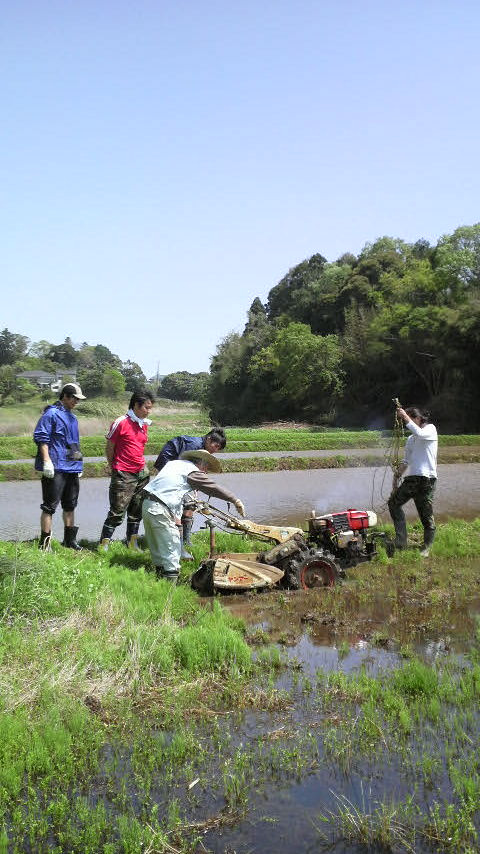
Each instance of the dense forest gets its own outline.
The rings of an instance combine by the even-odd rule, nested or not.
[[[380,427],[391,422],[392,398],[428,407],[443,430],[479,432],[480,428],[480,224],[460,227],[433,246],[421,238],[413,244],[386,236],[366,245],[357,257],[349,252],[330,263],[319,253],[293,267],[269,293],[265,305],[256,297],[249,309],[243,333],[233,332],[221,341],[211,362],[210,374],[180,371],[149,382],[136,362],[123,362],[103,344],[74,346],[69,338],[57,346],[45,340],[31,344],[26,336],[4,330],[0,334],[0,403],[22,400],[39,391],[32,379],[21,375],[36,369],[74,375],[87,395],[106,394],[113,396],[149,384],[156,394],[179,400],[193,399],[202,402],[216,421],[225,424],[249,424],[282,419],[335,425]],[[44,395],[51,398],[51,390],[45,387]]]
[[[366,246],[358,256],[346,253],[331,264],[319,253],[293,267],[269,293],[266,305],[256,298],[249,309],[247,322],[242,334],[232,333],[221,342],[213,359],[206,398],[212,416],[223,423],[249,423],[275,419],[298,419],[331,424],[380,426],[391,421],[392,397],[427,407],[443,429],[477,432],[480,427],[480,224],[458,228],[433,246],[421,238],[413,244],[385,236]]]

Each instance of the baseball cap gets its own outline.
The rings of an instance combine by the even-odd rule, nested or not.
[[[64,395],[73,396],[79,399],[86,399],[86,396],[82,392],[80,385],[76,383],[67,383],[63,385],[60,391],[60,396]]]

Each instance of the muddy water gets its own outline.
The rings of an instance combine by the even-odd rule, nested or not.
[[[313,509],[320,513],[355,507],[375,509],[382,519],[389,520],[386,503],[391,487],[391,474],[383,468],[349,468],[338,470],[322,470],[227,474],[217,475],[216,479],[244,500],[248,517],[256,521],[301,525]],[[449,517],[473,518],[480,515],[480,464],[439,465],[439,478],[435,505],[437,519]],[[0,539],[28,539],[37,535],[40,512],[40,485],[37,481],[0,483]],[[76,521],[80,529],[79,536],[91,539],[97,537],[108,508],[108,480],[101,478],[82,478]],[[54,536],[58,538],[62,532],[61,515],[58,511],[54,519]],[[416,517],[415,509],[411,501],[406,507],[407,518]],[[225,506],[221,501],[213,501],[219,506]],[[123,525],[118,535],[123,537]],[[203,524],[198,518],[195,525]]]
[[[340,796],[361,812],[371,813],[382,803],[407,799],[414,786],[417,771],[407,771],[400,754],[379,748],[374,756],[352,757],[351,765],[346,772],[326,758],[325,747],[329,719],[339,725],[345,712],[341,701],[322,713],[322,689],[313,687],[319,672],[338,671],[349,673],[361,670],[371,675],[401,666],[404,661],[398,649],[377,648],[372,642],[373,630],[389,623],[392,615],[390,606],[382,596],[364,605],[360,621],[372,638],[367,641],[358,628],[358,612],[350,615],[357,628],[353,631],[347,610],[344,622],[335,625],[321,619],[321,594],[279,594],[262,597],[233,597],[222,602],[232,613],[246,621],[250,633],[265,632],[269,639],[282,643],[285,657],[295,667],[279,677],[276,687],[288,693],[289,706],[287,710],[265,714],[248,714],[233,735],[234,744],[249,746],[257,739],[262,743],[283,738],[284,757],[299,747],[305,737],[314,743],[310,766],[300,775],[288,773],[286,761],[275,781],[260,782],[249,792],[248,816],[230,829],[207,833],[205,841],[208,849],[216,854],[261,852],[265,854],[290,854],[294,851],[359,854],[367,849],[336,834],[318,818],[320,813],[338,812]],[[422,660],[432,664],[453,652],[460,656],[470,648],[480,604],[479,599],[459,607],[453,606],[443,627],[449,634],[428,633],[413,646]],[[441,755],[443,747],[427,732],[413,739],[409,747],[412,757],[420,763],[424,752],[435,750]],[[438,792],[433,786],[422,789],[420,785],[416,797],[421,814],[427,815]],[[431,854],[433,849],[419,838],[414,849],[419,854]],[[467,738],[475,742],[479,716],[474,714]],[[403,847],[377,847],[374,843],[367,851],[405,851]],[[437,782],[440,792],[445,781],[440,772]],[[422,611],[418,626],[430,615]],[[402,627],[396,624],[395,633],[402,634]],[[480,569],[477,560],[471,571]],[[450,794],[445,786],[446,801]]]
[[[287,591],[267,593],[260,597],[240,595],[222,598],[222,605],[248,625],[247,636],[258,642],[258,633],[266,635],[269,641],[280,645],[289,661],[298,661],[304,673],[312,676],[319,670],[340,669],[347,673],[362,667],[373,673],[397,666],[401,660],[400,649],[408,645],[424,662],[433,663],[441,654],[450,653],[462,655],[469,650],[477,627],[477,619],[480,612],[480,596],[460,605],[450,598],[438,613],[438,606],[426,605],[412,591],[410,602],[406,591],[404,609],[398,609],[397,603],[385,596],[383,590],[366,603],[360,604],[354,593],[356,584],[347,580],[341,587],[346,609],[340,618],[325,610],[322,592]],[[472,561],[472,570],[477,576],[480,572],[480,559]]]

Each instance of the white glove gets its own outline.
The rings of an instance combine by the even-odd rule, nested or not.
[[[81,478],[83,474],[83,471],[79,471],[81,472],[78,472],[78,478]]]
[[[245,508],[243,503],[240,499],[236,499],[238,500],[235,500],[234,505],[236,509],[240,516],[245,517]]]
[[[53,479],[55,473],[53,464],[51,460],[48,460],[43,462],[43,476],[49,479]]]

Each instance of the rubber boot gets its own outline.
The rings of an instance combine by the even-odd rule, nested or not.
[[[141,551],[137,543],[139,526],[140,522],[131,522],[127,521],[126,538],[126,545],[129,550],[137,551]]]
[[[51,552],[51,532],[40,531],[41,533],[38,545],[39,550],[46,552]]]
[[[62,543],[62,546],[78,551],[83,549],[82,548],[76,541],[76,536],[78,531],[78,527],[64,527],[64,539]]]
[[[193,561],[194,559],[193,555],[185,548],[186,545],[190,545],[190,535],[193,523],[193,517],[188,517],[183,519],[182,523],[179,529],[180,533],[181,543],[181,559],[189,561]]]
[[[394,524],[395,532],[395,549],[402,550],[407,548],[407,529],[406,518],[401,505],[399,507],[396,502],[396,492],[389,497],[388,506],[391,518]]]
[[[114,526],[108,526],[104,524],[100,537],[100,540],[98,548],[99,551],[108,551],[108,550],[114,530]]]
[[[422,557],[428,557],[430,553],[430,548],[433,543],[435,535],[435,528],[425,528],[424,531],[424,544],[422,549],[420,553]]]
[[[156,566],[155,568],[157,579],[162,579],[170,582],[175,585],[177,582],[178,577],[178,573],[167,573],[163,566]]]

